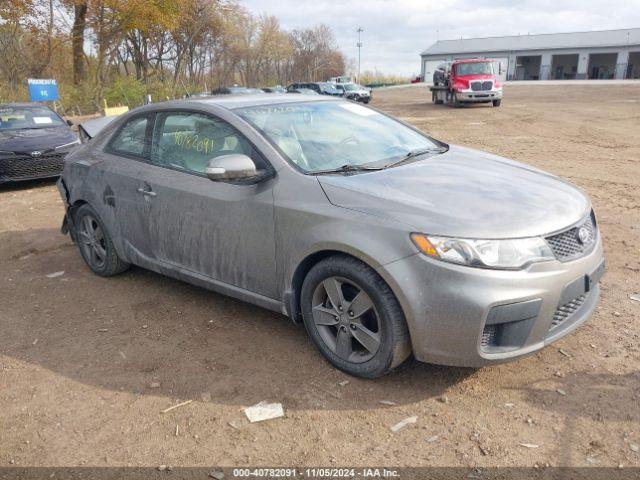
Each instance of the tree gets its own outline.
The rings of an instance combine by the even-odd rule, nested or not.
[[[86,19],[88,8],[87,0],[74,0],[73,4],[74,18],[71,36],[73,65],[73,82],[76,86],[82,81],[85,75],[84,43],[85,37]]]

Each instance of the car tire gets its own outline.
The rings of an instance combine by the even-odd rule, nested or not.
[[[496,99],[498,100],[493,100],[492,103],[494,107],[499,107],[501,104],[501,99]]]
[[[84,204],[77,211],[74,217],[74,236],[82,257],[86,264],[95,274],[105,277],[116,275],[123,272],[129,268],[130,264],[119,257],[112,242],[111,237],[107,229],[97,213],[89,204]]]
[[[325,258],[310,269],[302,285],[301,302],[304,324],[312,341],[326,359],[335,367],[353,376],[364,378],[374,378],[384,375],[402,363],[411,353],[410,338],[403,312],[395,296],[388,285],[372,268],[352,257],[338,255]]]

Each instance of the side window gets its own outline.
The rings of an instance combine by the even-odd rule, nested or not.
[[[149,125],[149,116],[135,117],[128,121],[116,134],[110,142],[108,148],[113,152],[117,154],[129,155],[139,157],[145,157],[149,144],[149,140],[147,136],[147,129]]]
[[[209,161],[215,157],[237,153],[249,156],[254,160],[258,169],[267,168],[265,163],[242,134],[228,123],[214,117],[202,114],[189,112],[167,112],[158,114],[154,128],[153,143],[151,150],[151,163],[159,166],[186,171],[203,175]]]

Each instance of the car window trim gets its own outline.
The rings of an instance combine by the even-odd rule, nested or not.
[[[146,141],[148,138],[151,130],[152,134],[155,121],[156,112],[140,112],[140,113],[132,116],[122,123],[111,136],[103,151],[116,156],[150,164],[150,159],[151,143]],[[115,149],[112,145],[113,143],[120,133],[131,121],[136,120],[143,117],[147,117],[147,125],[145,129],[145,145],[142,154],[140,155]]]

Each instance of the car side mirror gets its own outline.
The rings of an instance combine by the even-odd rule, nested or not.
[[[211,159],[208,163],[205,169],[205,173],[208,178],[213,181],[243,180],[253,178],[257,176],[257,169],[255,164],[251,158],[243,154],[231,154],[224,155]]]
[[[75,125],[74,124],[71,120],[66,120],[67,125],[71,127]]]

